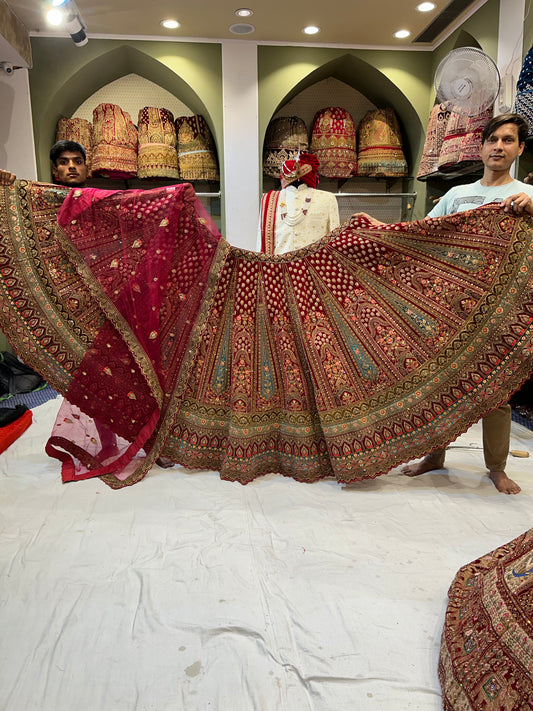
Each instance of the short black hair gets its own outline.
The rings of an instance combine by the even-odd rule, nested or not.
[[[517,126],[518,132],[519,143],[524,143],[529,133],[529,127],[528,123],[521,115],[514,113],[505,113],[492,118],[485,126],[482,135],[482,144],[499,128],[504,124],[511,123]]]
[[[63,152],[68,151],[81,153],[83,157],[84,162],[86,162],[86,152],[83,146],[75,141],[67,140],[59,140],[50,148],[50,159],[53,165],[56,166],[58,160]]]

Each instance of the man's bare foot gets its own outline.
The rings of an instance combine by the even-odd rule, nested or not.
[[[164,468],[170,468],[174,466],[174,462],[169,458],[161,456],[157,458],[156,463],[159,467]]]
[[[517,483],[510,479],[504,471],[496,471],[492,472],[489,472],[489,476],[493,482],[498,491],[507,494],[518,494],[521,490],[520,486]]]
[[[435,470],[438,468],[431,462],[423,459],[419,462],[411,465],[407,465],[401,469],[403,474],[407,476],[412,477],[418,476],[429,471]]]

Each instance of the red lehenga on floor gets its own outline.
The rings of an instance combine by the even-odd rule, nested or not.
[[[22,181],[0,192],[0,320],[16,351],[66,397],[46,449],[61,460],[64,480],[101,476],[116,489],[139,481],[160,454],[189,468],[218,470],[223,478],[246,483],[266,472],[275,472],[308,482],[327,476],[346,483],[380,475],[396,465],[445,445],[483,414],[504,402],[530,374],[533,324],[531,219],[510,217],[496,205],[443,218],[376,228],[355,219],[306,249],[280,256],[267,256],[232,247],[221,237],[188,184],[146,191],[73,190]]]
[[[444,711],[529,711],[533,705],[533,528],[510,542],[464,566],[458,571],[448,593],[449,598],[442,635],[438,672],[441,685]]]

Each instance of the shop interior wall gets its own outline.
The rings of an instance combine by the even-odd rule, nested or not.
[[[116,78],[135,72],[159,84],[177,96],[195,112],[205,114],[216,141],[223,179],[223,134],[220,44],[206,43],[92,40],[83,48],[76,48],[70,39],[33,38],[34,68],[30,73],[30,83],[39,179],[49,179],[48,148],[54,136],[56,121],[62,115],[71,115],[87,96]],[[422,151],[429,112],[434,100],[432,82],[434,70],[444,54],[455,46],[461,33],[474,37],[483,50],[495,57],[497,42],[499,0],[490,0],[435,51],[406,51],[300,47],[263,46],[257,47],[259,143],[261,147],[268,123],[281,105],[303,89],[328,76],[334,77],[364,94],[378,107],[393,106],[399,117],[404,135],[404,146],[411,174],[415,175]],[[415,208],[415,217],[422,217],[426,211],[425,184],[416,181],[413,187],[419,195]]]
[[[259,129],[262,142],[270,119],[279,110],[281,106],[303,90],[327,77],[338,79],[364,95],[378,108],[393,107],[402,128],[404,145],[410,176],[416,175],[416,169],[422,153],[429,110],[428,94],[432,78],[431,51],[351,50],[332,48],[270,47],[259,47]],[[414,217],[422,217],[425,200],[425,185],[420,183],[413,187],[419,195],[415,208]]]
[[[428,115],[428,93],[431,80],[431,55],[430,51],[350,50],[333,48],[301,47],[260,47],[258,67],[259,79],[259,131],[262,143],[270,119],[280,108],[297,94],[328,77],[332,77],[343,82],[368,98],[370,102],[379,108],[392,107],[397,115],[403,132],[403,146],[409,167],[409,174],[412,178],[422,153]],[[425,194],[425,186],[421,183],[414,185],[412,180],[409,189],[414,189],[419,195],[415,208],[414,217],[422,217]],[[370,203],[367,211],[372,210]],[[374,188],[380,191],[385,188]]]
[[[221,47],[216,43],[195,43],[103,40],[93,39],[82,48],[77,48],[70,39],[33,38],[32,43],[34,67],[30,73],[31,97],[39,179],[46,180],[50,178],[48,151],[54,139],[57,120],[62,116],[71,116],[87,97],[110,82],[128,74],[135,73],[159,85],[180,99],[195,113],[203,114],[211,129],[219,152],[219,160],[223,163],[222,133]]]

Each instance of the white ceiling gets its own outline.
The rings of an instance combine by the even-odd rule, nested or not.
[[[429,13],[418,12],[415,7],[421,0],[334,0],[331,5],[323,0],[260,0],[241,0],[215,0],[197,0],[179,3],[174,0],[158,0],[157,4],[145,0],[76,0],[89,37],[96,35],[169,38],[241,39],[262,42],[357,45],[382,46],[404,48],[419,46],[427,49],[429,45],[413,45],[413,40],[444,10],[450,5],[450,0],[435,0],[437,8]],[[5,0],[32,35],[52,33],[45,18],[51,0]],[[462,21],[487,0],[477,0],[440,34],[439,40],[446,36]],[[245,35],[234,35],[229,30],[230,25],[243,22],[254,24],[255,32]],[[308,38],[300,31],[307,24],[315,24],[321,28],[320,34]],[[177,19],[181,24],[177,30],[167,30],[160,26],[160,21],[167,18]],[[237,18],[234,13],[241,6],[254,10],[251,18]],[[392,34],[399,29],[408,29],[412,33],[408,39],[396,40]],[[67,36],[65,31],[59,31],[60,36]]]

